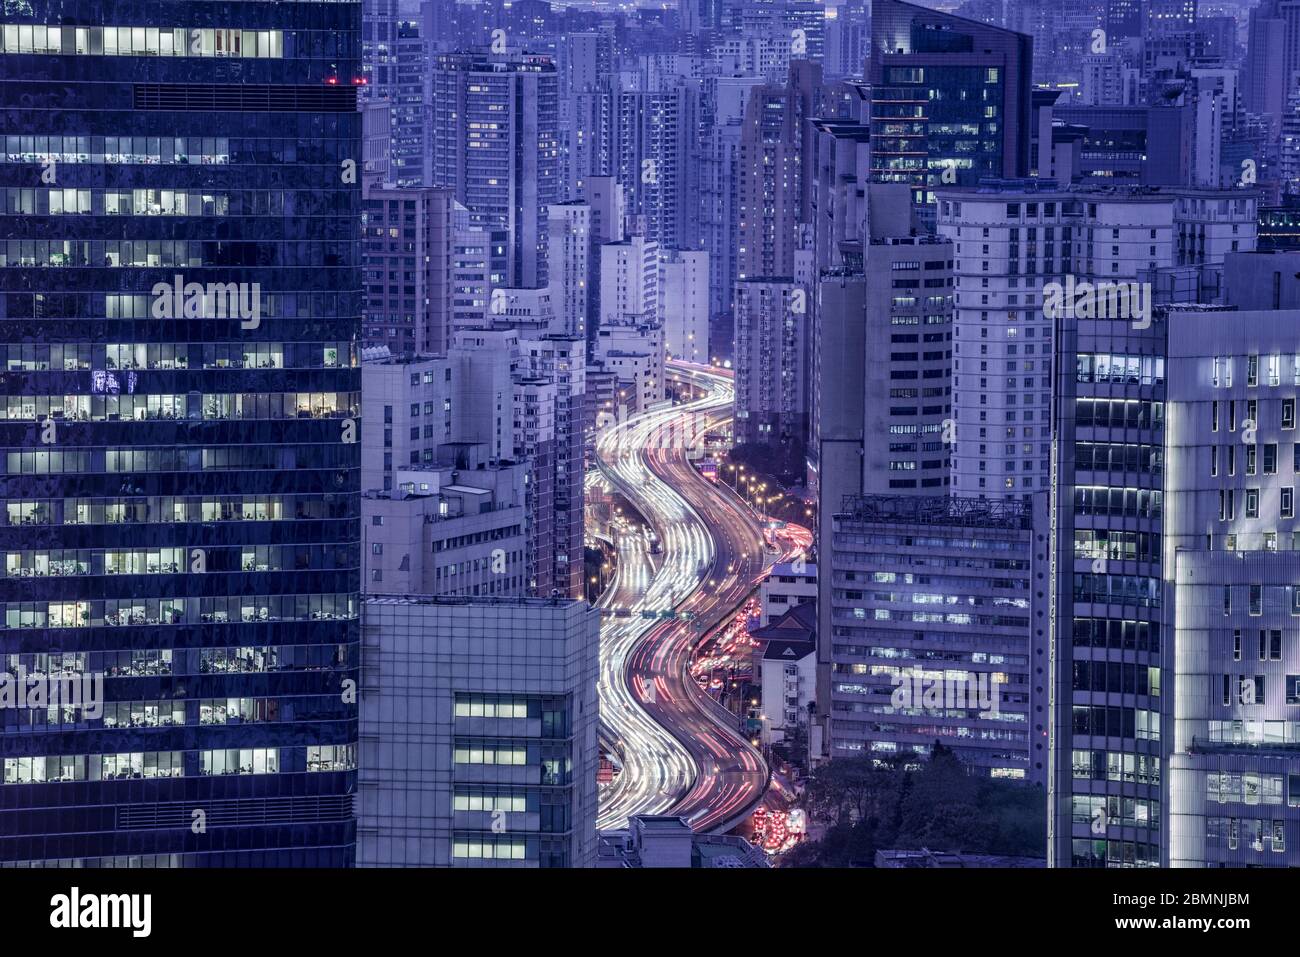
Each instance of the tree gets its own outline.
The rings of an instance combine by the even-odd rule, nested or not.
[[[782,866],[809,867],[871,866],[877,849],[911,849],[1033,857],[1046,857],[1046,795],[1041,787],[971,774],[951,750],[936,741],[928,760],[917,770],[918,757],[910,752],[883,759],[866,756],[833,759],[817,768],[810,777],[801,803],[812,822],[827,827],[821,840],[797,847],[782,859]]]

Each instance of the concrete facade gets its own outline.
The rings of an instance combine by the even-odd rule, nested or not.
[[[584,602],[535,599],[424,599],[374,596],[365,603],[363,630],[365,649],[361,691],[362,767],[359,784],[358,865],[367,867],[594,867],[596,853],[599,614]]]

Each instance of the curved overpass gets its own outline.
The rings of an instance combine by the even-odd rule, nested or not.
[[[619,535],[619,578],[600,600],[608,613],[602,630],[601,697],[607,740],[614,744],[623,762],[622,772],[603,791],[598,827],[620,828],[632,814],[670,812],[685,815],[697,830],[728,829],[762,797],[769,771],[760,755],[736,729],[736,718],[703,693],[689,676],[690,653],[698,639],[742,603],[765,567],[761,530],[752,513],[727,490],[701,477],[687,459],[687,447],[731,417],[732,387],[728,376],[710,368],[673,362],[669,372],[707,391],[702,398],[675,407],[651,410],[605,431],[597,444],[600,472],[647,518],[661,541],[660,565],[654,568],[645,543],[633,534]],[[614,608],[627,609],[631,617],[613,617]]]

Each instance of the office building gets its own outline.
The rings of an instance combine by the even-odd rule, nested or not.
[[[1056,866],[1160,866],[1169,863],[1170,755],[1180,694],[1175,655],[1183,653],[1171,584],[1174,577],[1166,520],[1186,529],[1194,514],[1170,514],[1170,490],[1188,488],[1212,462],[1197,463],[1195,476],[1172,474],[1166,368],[1184,313],[1206,312],[1193,328],[1222,323],[1241,330],[1232,314],[1212,305],[1179,307],[1178,313],[1158,304],[1142,323],[1087,315],[1057,320],[1052,526],[1056,570],[1051,581],[1054,662],[1048,859]],[[1257,197],[1251,191],[1179,191],[1174,203],[1177,257],[1200,257],[1206,272],[1222,271],[1235,243],[1243,253],[1253,250]],[[1245,468],[1247,452],[1232,441],[1220,453],[1224,474]],[[1228,478],[1209,477],[1216,507],[1220,487],[1228,504]],[[1185,445],[1210,444],[1199,433],[1177,439]],[[1206,286],[1197,290],[1196,302],[1213,302]],[[1226,533],[1227,529],[1199,527],[1197,535]],[[1203,640],[1193,633],[1188,636],[1189,651]],[[1183,497],[1203,509],[1195,493]]]
[[[1269,115],[1274,135],[1278,133],[1294,84],[1292,78],[1300,67],[1300,3],[1295,0],[1263,0],[1249,10],[1247,50],[1242,73],[1243,108],[1247,110]]]
[[[1046,596],[1037,577],[1048,568],[1049,545],[1046,536],[1033,530],[1045,523],[1046,494],[1031,501],[992,501],[954,496],[851,496],[835,509],[831,538],[823,548],[835,556],[829,564],[823,559],[819,603],[829,610],[830,631],[821,633],[818,655],[822,678],[816,700],[827,715],[828,757],[864,756],[884,759],[911,752],[925,757],[937,740],[980,775],[1042,783],[1047,773],[1046,705],[1048,701]]]
[[[1300,534],[1294,530],[1296,477],[1300,470],[1300,446],[1295,441],[1295,407],[1300,365],[1294,329],[1299,313],[1278,311],[1232,313],[1174,313],[1170,315],[1166,425],[1166,511],[1163,546],[1168,594],[1174,612],[1172,723],[1173,741],[1168,743],[1168,851],[1161,861],[1171,867],[1293,866],[1300,852],[1293,844],[1300,825],[1300,778],[1292,760],[1300,729],[1291,709],[1300,699],[1300,654],[1293,627],[1299,608]]]
[[[1259,251],[1254,252],[1230,253],[1225,256],[1223,271],[1223,293],[1225,302],[1241,310],[1300,310],[1300,249],[1265,248],[1261,240]]]
[[[599,705],[596,686],[599,655],[599,614],[584,602],[546,599],[372,597],[364,604],[367,657],[362,690],[363,769],[358,783],[360,830],[356,863],[364,867],[586,867],[595,866]]]
[[[1076,177],[1079,181],[1104,186],[1173,186],[1192,185],[1197,115],[1193,107],[1177,105],[1151,106],[1123,105],[1086,106],[1058,105],[1052,111],[1053,120],[1084,129]]]
[[[956,433],[953,416],[953,243],[927,236],[884,236],[873,238],[864,250],[861,274],[823,274],[819,317],[826,340],[822,343],[821,402],[830,423],[851,418],[855,435],[860,437],[848,493],[934,494],[950,486],[951,451]],[[860,370],[852,375],[845,366]]]
[[[361,161],[361,4],[317,3],[113,7],[132,28],[104,26],[101,4],[14,7],[3,35],[0,81],[10,102],[5,174],[11,196],[1,254],[6,415],[0,434],[5,456],[0,527],[8,572],[0,581],[0,669],[102,676],[103,711],[0,710],[0,863],[23,866],[349,866],[355,857],[357,707],[341,691],[359,676],[360,625],[359,494],[360,177],[340,174]]]
[[[926,224],[933,222],[933,192],[944,185],[975,186],[982,178],[1028,176],[1029,167],[1032,43],[1027,35],[893,0],[873,0],[871,11],[873,41],[867,65],[867,79],[871,86],[872,181],[908,183]]]
[[[959,494],[981,496],[1025,495],[1048,488],[1053,437],[1049,405],[1054,334],[1048,291],[1057,289],[1059,311],[1074,318],[1061,296],[1079,294],[1081,311],[1114,309],[1114,320],[1149,323],[1152,301],[1212,301],[1219,294],[1218,275],[1225,253],[1254,249],[1256,202],[1239,190],[1057,188],[1021,181],[939,193],[938,230],[956,246],[955,301],[953,489]],[[1093,284],[1109,284],[1094,296]]]

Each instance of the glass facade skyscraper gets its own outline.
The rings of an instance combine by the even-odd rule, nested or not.
[[[1020,177],[1028,174],[1031,96],[1032,40],[1029,36],[894,0],[872,0],[873,39],[866,69],[871,86],[871,177],[874,182],[902,182],[911,185],[922,221],[932,227],[934,191],[944,185],[975,186],[984,178]]]
[[[350,866],[355,858],[356,683],[359,677],[359,326],[360,4],[351,2],[109,2],[33,0],[7,5],[0,30],[3,217],[0,221],[0,499],[0,547],[0,678],[24,694],[0,700],[0,865],[227,866]],[[103,693],[72,708],[31,694],[53,675],[75,676]]]

